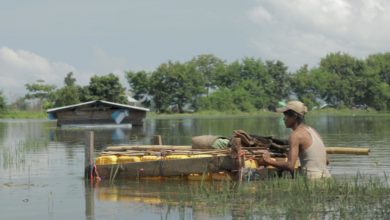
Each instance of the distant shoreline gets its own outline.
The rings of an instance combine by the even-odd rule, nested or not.
[[[244,116],[280,116],[280,113],[268,111],[258,110],[260,111],[248,112],[242,112],[236,111],[232,112],[204,111],[192,113],[168,113],[158,114],[154,112],[149,112],[146,117],[146,119],[169,119],[182,118],[205,117],[226,117],[233,116],[231,117]],[[338,109],[326,108],[328,109],[316,110],[310,111],[306,117],[327,115],[344,116],[390,116],[390,112],[379,112],[374,110],[370,110],[346,109]],[[0,114],[0,119],[44,119],[48,118],[46,111],[8,111]]]

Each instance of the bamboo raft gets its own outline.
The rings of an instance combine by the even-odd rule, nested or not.
[[[219,180],[224,179],[241,181],[249,170],[260,178],[265,178],[271,175],[280,175],[277,169],[271,166],[266,166],[261,164],[262,154],[266,151],[270,151],[273,159],[278,160],[286,160],[286,156],[287,149],[279,146],[273,148],[259,147],[243,147],[241,139],[235,137],[231,143],[231,147],[224,149],[194,149],[190,146],[150,145],[126,146],[111,146],[106,148],[96,159],[95,163],[96,173],[102,180],[151,179],[159,180],[167,178],[183,178],[191,180]],[[343,154],[368,155],[370,148],[342,147],[327,147],[327,154]]]

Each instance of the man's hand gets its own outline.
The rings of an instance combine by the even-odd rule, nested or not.
[[[267,151],[263,153],[262,158],[265,163],[269,163],[268,162],[271,158],[269,151]]]

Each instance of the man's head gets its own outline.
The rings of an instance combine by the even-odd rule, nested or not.
[[[302,102],[298,101],[289,101],[284,107],[280,108],[277,109],[277,112],[281,112],[285,115],[284,119],[286,127],[291,128],[293,128],[295,124],[299,125],[300,124],[303,122],[304,122],[304,116],[307,112],[307,108]]]
[[[300,115],[304,116],[307,112],[307,107],[302,102],[298,101],[289,101],[284,107],[280,108],[277,109],[277,112],[279,112],[283,113],[289,110],[291,110],[295,112]]]

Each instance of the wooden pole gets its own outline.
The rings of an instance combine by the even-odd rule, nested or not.
[[[94,180],[93,174],[94,168],[94,132],[92,131],[88,131],[90,132],[86,132],[86,139],[85,150],[85,184],[85,211],[86,219],[90,219],[93,220],[95,219],[94,192],[93,182]]]
[[[94,187],[86,181],[85,182],[85,213],[86,219],[91,220],[95,220],[95,211],[94,202],[95,198],[94,193]]]
[[[93,180],[93,175],[94,153],[94,132],[92,131],[90,131],[86,133],[86,137],[85,154],[85,179],[89,180]]]
[[[239,182],[240,183],[242,182],[243,174],[244,160],[243,155],[241,150],[242,148],[241,143],[241,139],[239,138],[234,138],[231,143],[232,143],[231,150],[231,156],[233,160],[233,168],[232,172],[235,180]]]
[[[154,145],[162,145],[162,140],[161,135],[156,135],[154,136],[152,141]]]

